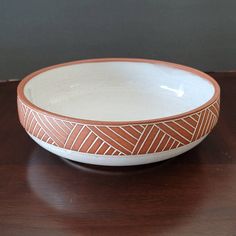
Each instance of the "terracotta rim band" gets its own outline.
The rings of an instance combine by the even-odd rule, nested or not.
[[[196,113],[208,107],[220,98],[220,88],[217,82],[210,76],[205,73],[198,70],[190,67],[168,62],[161,61],[149,59],[124,58],[99,58],[97,59],[88,59],[59,64],[41,69],[25,77],[19,84],[17,90],[17,94],[19,99],[26,105],[32,109],[44,114],[49,115],[55,118],[62,119],[78,123],[96,125],[117,125],[144,124],[157,123],[159,122],[177,119]],[[179,114],[171,116],[164,117],[145,120],[125,121],[103,121],[84,119],[70,117],[51,112],[41,108],[30,102],[26,97],[24,93],[24,88],[28,81],[32,80],[36,76],[46,71],[61,67],[85,63],[108,62],[112,61],[119,62],[139,62],[144,63],[164,65],[170,67],[180,69],[189,72],[198,76],[208,81],[213,85],[214,89],[214,95],[207,102],[200,106],[196,108],[186,112]]]

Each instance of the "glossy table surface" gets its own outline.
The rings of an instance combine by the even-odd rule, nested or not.
[[[46,151],[41,148],[29,138],[19,123],[16,110],[16,89],[18,82],[6,82],[0,83],[0,212],[0,235],[67,235],[162,235],[166,236],[178,235],[185,236],[190,235],[229,236],[236,235],[236,72],[210,73],[221,85],[222,98],[220,119],[217,126],[204,142],[192,150],[176,158],[159,163],[135,167],[99,167],[65,161]]]

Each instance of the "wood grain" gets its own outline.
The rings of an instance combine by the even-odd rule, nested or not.
[[[236,108],[235,104],[236,96],[236,73],[210,73],[220,83],[222,96],[220,119],[215,129],[204,142],[194,149],[174,159],[157,164],[135,167],[112,168],[108,167],[99,167],[72,163],[61,159],[37,146],[27,135],[19,123],[16,108],[16,90],[17,82],[0,83],[0,148],[1,152],[0,159],[0,235],[105,235],[162,235],[166,236],[179,235],[229,236],[236,235]]]

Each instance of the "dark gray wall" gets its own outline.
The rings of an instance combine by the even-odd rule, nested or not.
[[[132,57],[160,59],[188,65],[207,71],[236,70],[236,0],[120,0],[4,0],[0,0],[0,79],[7,79],[20,78],[29,73],[45,66],[78,59],[102,57]]]

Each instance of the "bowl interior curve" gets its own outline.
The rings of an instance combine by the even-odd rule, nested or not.
[[[215,93],[215,89],[212,83],[206,79],[194,73],[162,64],[157,64],[142,62],[118,61],[108,61],[104,62],[97,62],[68,65],[51,69],[38,74],[27,82],[24,88],[24,93],[27,99],[35,105],[45,110],[62,115],[82,119],[104,121],[126,121],[155,119],[182,114],[197,108],[211,99]]]

